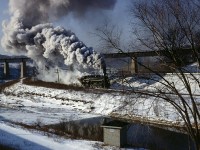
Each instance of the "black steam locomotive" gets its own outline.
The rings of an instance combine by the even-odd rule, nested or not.
[[[108,77],[104,75],[87,75],[89,76],[84,76],[79,79],[79,80],[83,86],[87,87],[98,88],[109,88],[110,86],[110,82]]]
[[[103,74],[105,75],[90,75],[81,77],[79,80],[83,86],[87,87],[96,88],[109,88],[110,86],[110,81],[106,73],[106,67],[103,68]]]

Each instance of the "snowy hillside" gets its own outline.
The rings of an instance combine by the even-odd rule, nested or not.
[[[58,89],[27,85],[23,83],[23,79],[17,83],[4,89],[0,95],[0,144],[10,145],[14,147],[17,145],[20,149],[33,149],[37,148],[50,149],[58,149],[62,148],[77,149],[81,148],[86,149],[97,150],[95,149],[115,150],[117,147],[111,147],[103,146],[103,143],[99,142],[79,140],[74,140],[49,137],[37,132],[24,129],[14,124],[37,125],[37,124],[46,125],[58,124],[62,121],[82,120],[91,118],[95,119],[104,116],[108,116],[126,119],[136,121],[146,122],[159,125],[180,126],[184,124],[178,112],[168,103],[160,99],[156,99],[148,96],[141,95],[132,91],[143,90],[156,91],[156,88],[161,88],[162,86],[159,82],[163,82],[162,80],[154,76],[150,75],[147,78],[135,76],[136,77],[118,78],[113,78],[111,82],[111,89],[107,90],[97,89],[96,90],[92,89],[77,90],[73,89]],[[181,93],[187,94],[177,76],[172,74],[168,74],[164,77],[173,83],[174,83]],[[192,80],[190,81],[193,92],[196,96],[197,103],[200,99],[198,85]],[[196,78],[200,78],[200,74],[195,74]],[[155,79],[160,81],[156,83]],[[184,98],[188,98],[186,94]],[[77,145],[72,147],[71,145]]]
[[[110,115],[114,112],[120,113],[120,106],[122,111],[124,114],[126,110],[122,109],[122,107],[127,96],[117,92],[106,93],[98,92],[93,92],[88,90],[88,92],[68,90],[61,90],[41,87],[37,87],[25,85],[20,82],[16,84],[5,89],[4,92],[0,94],[0,104],[1,108],[0,111],[1,115],[0,120],[0,144],[11,145],[9,146],[21,149],[29,149],[33,150],[37,149],[68,149],[72,150],[74,149],[78,150],[81,146],[81,149],[89,150],[88,149],[94,150],[98,149],[113,150],[117,149],[116,147],[112,147],[102,146],[104,144],[100,142],[79,141],[75,140],[65,139],[55,137],[55,138],[45,136],[40,133],[31,132],[17,126],[11,125],[14,123],[21,123],[29,125],[34,125],[40,123],[41,125],[45,125],[59,123],[64,119],[65,121],[78,120],[90,118],[97,118],[103,115]]]
[[[93,92],[92,90],[84,91],[62,90],[40,87],[36,87],[22,84],[22,81],[10,87],[5,89],[1,95],[1,99],[0,104],[7,107],[17,108],[17,111],[38,112],[35,114],[40,114],[36,118],[41,116],[45,113],[49,114],[51,121],[45,121],[45,119],[42,119],[44,123],[51,123],[57,121],[61,118],[67,116],[62,116],[67,114],[65,110],[71,110],[77,112],[82,112],[86,113],[90,115],[93,114],[111,116],[115,116],[124,118],[133,119],[133,120],[138,117],[146,118],[146,119],[154,121],[161,121],[171,123],[182,123],[181,119],[176,110],[171,106],[167,103],[161,100],[157,100],[143,96],[133,93],[125,94],[127,93],[109,91],[111,92],[105,92],[97,91]],[[25,116],[20,119],[22,122],[26,122],[26,118]],[[13,117],[14,121],[18,120],[17,117]],[[10,116],[2,114],[5,118]],[[76,115],[80,117],[82,115]],[[72,118],[77,119],[73,116]],[[34,116],[32,117],[34,121]]]

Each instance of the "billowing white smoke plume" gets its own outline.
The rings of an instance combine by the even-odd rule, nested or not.
[[[105,64],[103,58],[98,54],[94,52],[92,48],[88,48],[85,44],[80,41],[79,40],[74,33],[61,27],[53,27],[53,25],[46,22],[59,19],[65,15],[69,13],[73,13],[80,18],[85,12],[90,11],[105,9],[110,9],[115,5],[116,0],[70,0],[29,0],[31,1],[23,0],[10,0],[9,3],[10,11],[12,16],[9,22],[3,22],[3,29],[4,35],[2,39],[2,45],[6,50],[16,54],[24,54],[33,59],[37,65],[39,73],[38,78],[48,81],[56,81],[59,79],[66,84],[77,83],[77,78],[83,75],[88,74],[95,70],[102,71]]]

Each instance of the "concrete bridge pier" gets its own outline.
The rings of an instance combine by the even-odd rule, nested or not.
[[[138,61],[137,57],[133,57],[132,62],[132,68],[131,66],[132,70],[134,70],[133,73],[138,73]]]
[[[7,77],[10,75],[9,68],[9,64],[6,60],[4,63],[4,76]]]
[[[22,60],[21,64],[20,62],[21,68],[21,72],[20,77],[23,78],[26,76],[26,61],[24,60]]]

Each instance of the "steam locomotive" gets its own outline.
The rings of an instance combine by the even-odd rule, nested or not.
[[[103,75],[90,75],[81,77],[79,80],[84,87],[99,88],[109,88],[110,86],[110,81],[106,73],[106,67],[104,67],[103,70]]]

